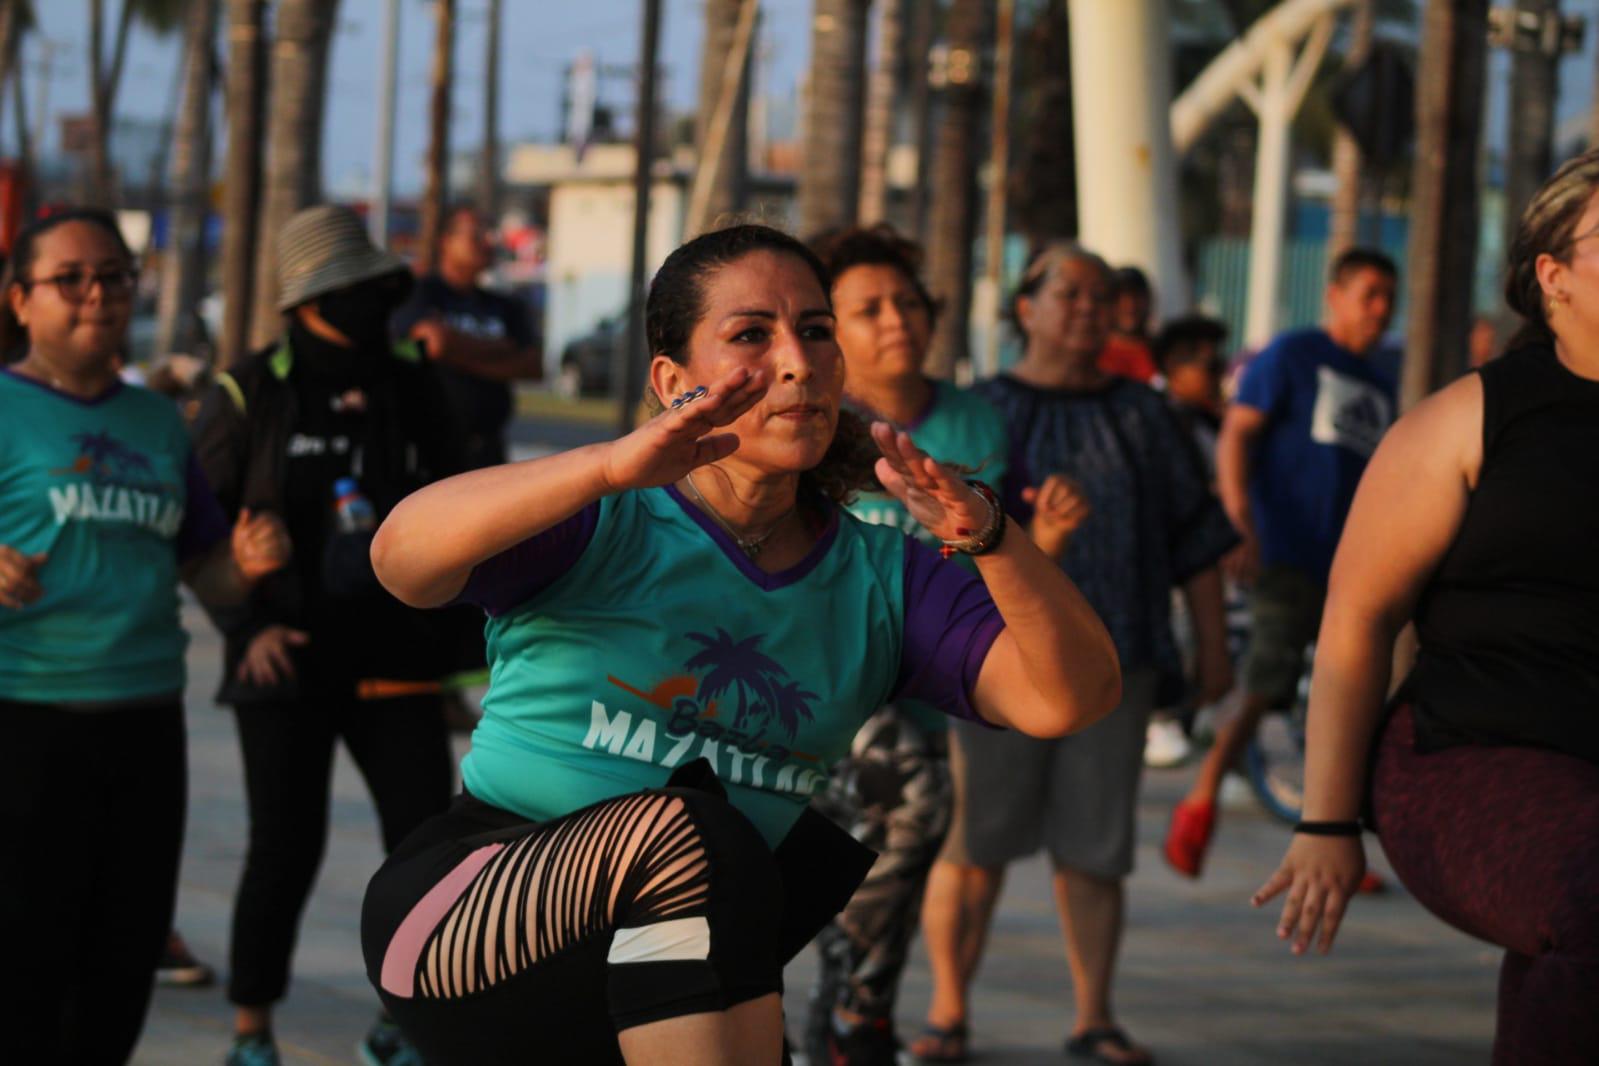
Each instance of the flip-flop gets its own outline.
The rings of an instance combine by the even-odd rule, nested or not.
[[[910,1054],[918,1061],[924,1063],[963,1063],[969,1060],[969,1030],[965,1021],[946,1027],[937,1026],[930,1023],[924,1024],[922,1032],[909,1046]],[[930,1052],[917,1049],[925,1047],[930,1043],[935,1044],[936,1050]],[[945,1050],[953,1044],[954,1050]]]
[[[1132,1043],[1123,1029],[1118,1026],[1113,1025],[1093,1028],[1068,1039],[1065,1045],[1065,1052],[1071,1056],[1090,1059],[1115,1066],[1152,1066],[1154,1059],[1146,1053],[1142,1060],[1130,1060],[1108,1056],[1102,1051],[1107,1044],[1128,1054],[1134,1051]]]

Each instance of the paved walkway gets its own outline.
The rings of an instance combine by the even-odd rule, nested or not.
[[[1168,1066],[1376,1066],[1451,1066],[1488,1061],[1498,953],[1445,927],[1400,891],[1356,901],[1333,956],[1295,959],[1273,938],[1273,915],[1251,910],[1247,897],[1274,867],[1287,840],[1283,828],[1251,808],[1227,813],[1203,882],[1183,882],[1163,866],[1158,849],[1170,806],[1185,788],[1191,770],[1148,773],[1142,803],[1138,866],[1130,886],[1130,920],[1117,988],[1119,1017]],[[381,860],[376,824],[357,771],[342,751],[337,762],[328,854],[303,924],[293,986],[275,1024],[287,1062],[298,1064],[351,1064],[356,1044],[373,1017],[376,1001],[362,974],[358,941],[359,904],[366,880]],[[217,639],[203,617],[191,610],[189,722],[191,801],[177,922],[197,953],[220,968],[225,962],[232,893],[242,864],[246,835],[240,764],[231,715],[211,706],[219,659]],[[1070,1018],[1069,984],[1044,863],[1034,860],[1013,868],[974,999],[974,1051],[995,1066],[1056,1063]],[[229,1039],[229,1009],[220,990],[159,989],[135,1063],[145,1066],[219,1064]],[[900,1013],[901,1031],[913,1034],[928,996],[927,966],[918,954],[906,978]],[[787,1008],[791,1019],[801,1017],[813,965],[808,952],[789,968]],[[571,444],[603,435],[589,429],[574,433]]]
[[[1250,809],[1228,814],[1204,881],[1183,883],[1160,864],[1157,849],[1167,810],[1189,776],[1181,770],[1149,773],[1144,794],[1138,870],[1132,881],[1130,924],[1118,988],[1119,1015],[1168,1064],[1455,1064],[1487,1061],[1497,961],[1493,951],[1445,928],[1401,892],[1357,901],[1336,952],[1329,958],[1292,959],[1272,937],[1272,917],[1249,909],[1246,898],[1281,853],[1283,829]],[[337,765],[328,856],[303,926],[294,986],[275,1026],[289,1063],[347,1065],[375,1007],[360,967],[356,920],[365,880],[380,860],[375,821],[355,767],[342,754]],[[1069,1022],[1069,987],[1044,864],[1033,860],[1013,870],[975,997],[975,1044],[984,1062],[1014,1066],[1060,1062],[1059,1041]],[[191,807],[179,906],[179,926],[201,956],[219,966],[225,962],[231,896],[242,861],[246,832],[239,762],[231,716],[209,702],[217,671],[217,640],[196,614],[190,701]],[[136,1062],[147,1066],[218,1063],[228,1040],[228,1009],[220,990],[159,990]],[[918,956],[906,978],[901,1027],[911,1032],[929,992],[925,966]],[[797,1018],[813,966],[804,956],[789,971],[788,1010]]]

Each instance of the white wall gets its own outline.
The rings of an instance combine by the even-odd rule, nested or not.
[[[589,331],[601,319],[625,310],[631,261],[634,197],[631,181],[558,183],[551,190],[546,271],[546,310],[544,328],[547,376],[558,373],[561,350],[568,341]],[[686,200],[681,184],[674,180],[657,180],[652,190],[646,246],[647,281],[681,239]]]

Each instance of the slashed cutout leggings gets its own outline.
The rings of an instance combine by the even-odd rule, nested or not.
[[[430,1064],[620,1063],[617,1031],[681,1015],[721,1010],[781,989],[777,934],[783,906],[781,882],[769,848],[748,820],[718,795],[692,788],[667,787],[613,798],[546,823],[531,823],[463,793],[447,813],[425,824],[394,853],[369,884],[363,914],[363,943],[368,973],[388,1010]]]

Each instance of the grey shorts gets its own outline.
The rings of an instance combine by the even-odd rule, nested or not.
[[[1271,708],[1286,708],[1294,702],[1305,666],[1306,649],[1316,638],[1325,601],[1325,587],[1303,571],[1287,566],[1267,566],[1262,569],[1250,593],[1251,627],[1243,671],[1243,687],[1248,694],[1265,698]]]
[[[1109,716],[1078,734],[1051,740],[1036,739],[1008,730],[993,730],[958,719],[951,724],[951,771],[955,786],[955,817],[940,861],[994,868],[1046,848],[1056,866],[1107,879],[1122,879],[1133,870],[1137,799],[1146,729],[1156,697],[1158,674],[1149,668],[1124,674],[1122,703]]]

